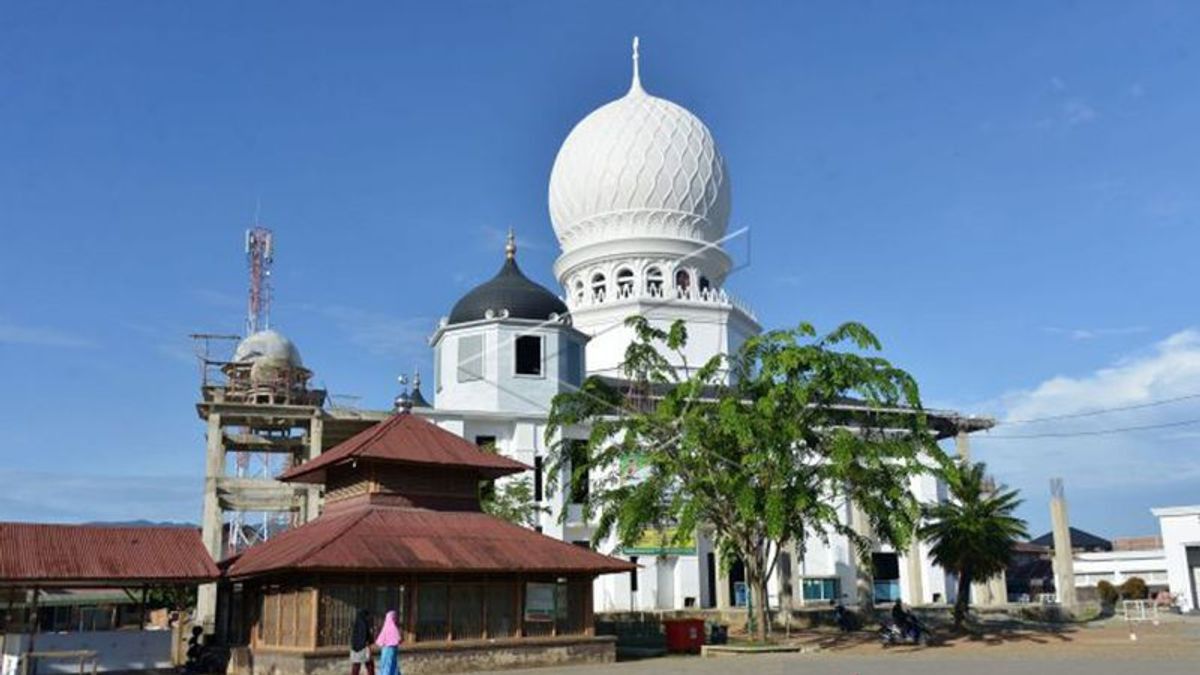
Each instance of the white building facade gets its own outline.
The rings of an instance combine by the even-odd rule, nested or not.
[[[554,395],[574,389],[589,375],[620,378],[625,350],[633,336],[623,322],[631,315],[643,315],[662,328],[681,318],[688,325],[687,365],[698,367],[714,355],[730,353],[762,329],[750,309],[724,289],[733,265],[722,244],[728,239],[733,196],[728,170],[711,132],[696,116],[672,102],[647,94],[639,80],[635,42],[633,79],[627,94],[595,110],[575,126],[558,151],[549,182],[549,212],[562,251],[553,269],[563,298],[527,279],[516,265],[516,247],[511,237],[501,272],[460,299],[430,340],[435,353],[434,404],[419,403],[413,411],[435,420],[442,427],[533,466],[533,496],[546,507],[539,530],[585,546],[594,531],[581,515],[587,487],[571,486],[568,475],[558,476],[561,489],[550,495],[545,420]],[[899,553],[881,547],[865,570],[844,536],[831,535],[827,545],[814,535],[801,556],[794,546],[784,556],[768,590],[772,606],[828,605],[844,597],[854,603],[866,593],[881,601],[899,598],[910,604],[952,601],[953,584],[944,571],[930,563],[923,544]],[[681,548],[665,550],[651,543],[608,552],[636,561],[640,571],[629,575],[609,575],[597,580],[594,596],[597,611],[730,607],[745,603],[745,588],[737,563],[724,575],[710,539],[702,532]],[[942,489],[932,477],[918,477],[911,487],[923,502],[943,499]],[[845,507],[845,523],[856,524],[856,513]],[[587,430],[567,430],[571,437],[583,437]]]
[[[1162,537],[1168,587],[1182,611],[1200,611],[1200,505],[1153,508],[1152,513],[1158,518]]]

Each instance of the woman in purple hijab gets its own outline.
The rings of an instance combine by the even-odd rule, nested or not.
[[[376,644],[381,650],[378,675],[400,675],[398,648],[402,640],[400,631],[396,621],[397,615],[395,611],[388,611],[381,630],[376,640]]]

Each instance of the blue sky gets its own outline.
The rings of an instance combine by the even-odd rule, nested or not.
[[[398,372],[429,368],[425,338],[461,293],[496,271],[505,227],[517,228],[523,269],[549,286],[556,247],[546,209],[546,185],[555,151],[575,121],[628,88],[630,38],[641,35],[644,86],[691,109],[710,125],[726,157],[733,181],[734,225],[752,233],[729,248],[744,267],[729,282],[768,326],[862,320],[883,338],[888,356],[917,375],[928,403],[1012,419],[1040,418],[1200,394],[1200,346],[1192,281],[1200,208],[1200,97],[1195,86],[1200,9],[1191,3],[694,3],[7,3],[0,11],[0,453],[0,520],[199,519],[203,456],[191,331],[239,332],[246,286],[240,239],[258,204],[278,240],[274,324],[294,338],[321,384],[374,408],[388,405]],[[1084,437],[998,438],[1161,424],[1200,418],[1200,401],[1187,400],[1118,413],[999,427],[974,447],[1002,479],[1025,490],[1031,530],[1046,529],[1049,477],[1064,475],[1075,525],[1109,536],[1155,531],[1148,507],[1197,501],[1200,424]]]

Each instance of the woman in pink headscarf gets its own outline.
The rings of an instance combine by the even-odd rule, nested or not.
[[[397,622],[397,612],[388,610],[381,630],[376,639],[376,644],[381,650],[378,675],[400,675],[398,648],[402,640],[401,634]]]

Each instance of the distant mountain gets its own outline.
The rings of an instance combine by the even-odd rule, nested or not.
[[[172,522],[170,521],[156,522],[143,519],[129,521],[96,521],[83,523],[83,525],[96,526],[121,527],[158,527],[199,529],[199,525],[191,523]]]

